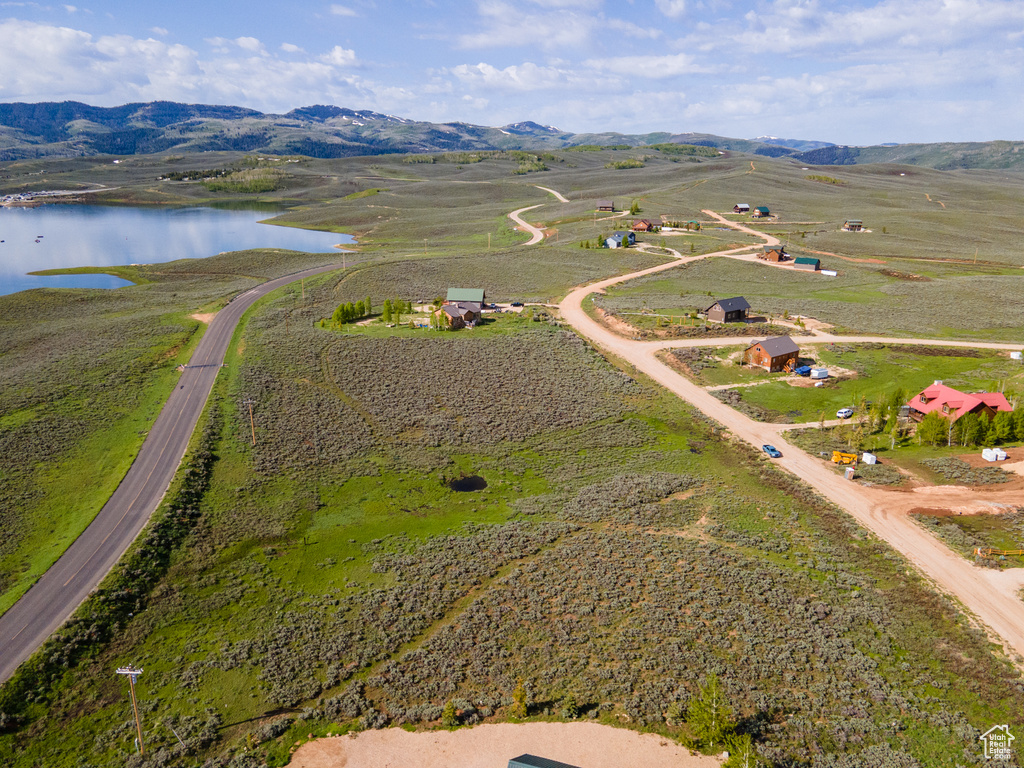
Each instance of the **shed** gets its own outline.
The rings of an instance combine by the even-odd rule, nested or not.
[[[749,204],[743,203],[734,204],[733,213],[746,213],[750,211],[750,207]]]
[[[744,360],[746,364],[763,367],[770,372],[789,371],[796,365],[799,355],[799,346],[788,336],[782,336],[767,339],[754,343],[744,351]]]
[[[801,270],[814,271],[818,271],[820,268],[820,260],[815,258],[807,257],[797,257],[794,261],[794,268]]]
[[[744,322],[749,312],[750,306],[744,297],[734,297],[728,299],[718,300],[704,311],[709,321],[728,323],[729,322]]]
[[[610,200],[603,200],[597,202],[597,210],[600,211],[614,212],[614,202]]]
[[[863,231],[863,224],[862,220],[846,220],[842,228],[845,231]]]
[[[764,206],[760,206],[755,208],[752,214],[754,218],[761,218],[770,216],[770,210]]]
[[[472,302],[481,304],[485,303],[485,290],[472,288],[455,288],[449,287],[447,294],[446,301],[450,303],[468,302]]]
[[[537,756],[528,754],[525,754],[509,760],[508,768],[577,768],[569,764],[547,758]]]

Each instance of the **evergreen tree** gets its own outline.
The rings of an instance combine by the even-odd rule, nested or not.
[[[508,714],[515,718],[525,718],[528,714],[528,694],[522,679],[519,679],[517,685],[512,694],[513,703]]]
[[[699,696],[690,705],[687,719],[697,743],[713,750],[733,729],[731,709],[721,689],[717,676],[712,672],[707,678],[705,683],[700,689]]]
[[[577,719],[579,715],[579,709],[574,695],[570,693],[563,698],[562,703],[562,709],[561,713],[563,718],[571,720]]]
[[[1018,407],[1013,411],[1014,423],[1014,433],[1016,439],[1024,441],[1024,407]]]
[[[750,734],[737,735],[733,734],[725,739],[725,749],[729,755],[722,768],[756,768],[759,764]]]
[[[995,415],[992,421],[991,431],[994,432],[995,443],[1002,443],[1012,440],[1014,436],[1014,427],[1013,416],[1011,412],[999,411]]]
[[[364,310],[366,315],[372,315],[372,307],[371,300],[370,296],[366,296],[364,300]]]
[[[453,701],[449,700],[443,708],[441,719],[441,726],[448,728],[454,727],[459,724],[457,712]]]
[[[363,301],[357,301],[354,307],[354,319],[361,318],[365,316],[365,306]]]
[[[384,323],[391,323],[392,317],[391,300],[385,299],[383,306],[382,315],[382,319]]]

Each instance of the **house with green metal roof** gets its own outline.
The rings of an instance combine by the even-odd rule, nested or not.
[[[770,216],[770,211],[767,207],[763,206],[759,206],[754,209],[752,214],[754,218],[761,218]]]

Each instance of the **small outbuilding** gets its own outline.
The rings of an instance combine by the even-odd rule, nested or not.
[[[743,203],[734,204],[733,213],[747,213],[751,210],[749,204]]]
[[[793,369],[797,363],[799,355],[799,346],[788,336],[782,336],[767,339],[754,343],[744,351],[744,363],[764,368],[770,372],[788,371]]]
[[[863,230],[863,224],[862,220],[846,220],[842,228],[845,231],[858,232]]]
[[[602,212],[615,212],[614,202],[610,200],[603,200],[597,202],[597,211]]]
[[[709,321],[725,323],[734,322],[745,322],[751,307],[744,297],[734,297],[727,299],[719,300],[705,310],[705,315]]]
[[[528,754],[525,754],[509,760],[508,768],[577,768],[575,766],[551,759]]]
[[[799,257],[794,260],[794,268],[799,270],[814,271],[818,271],[820,268],[820,259],[809,257]]]
[[[754,209],[752,214],[753,218],[763,218],[770,217],[770,211],[767,207],[763,206],[759,206]]]

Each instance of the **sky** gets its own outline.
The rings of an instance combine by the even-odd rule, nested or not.
[[[158,100],[243,106],[274,114],[317,103],[365,109],[417,120],[498,126],[528,120],[574,132],[699,132],[737,138],[768,136],[857,144],[1024,139],[1024,0],[901,0],[837,2],[818,0],[369,0],[270,2],[263,0],[84,0],[71,4],[0,0],[0,102],[82,101],[99,107]]]

